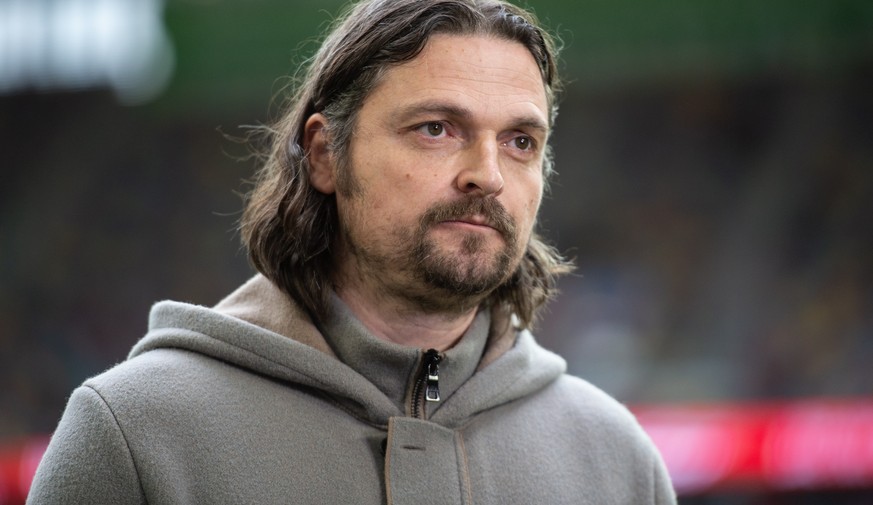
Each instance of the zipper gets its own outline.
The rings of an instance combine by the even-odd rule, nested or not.
[[[412,416],[420,419],[424,419],[426,414],[425,409],[426,402],[440,402],[439,381],[439,364],[442,360],[442,357],[438,351],[434,349],[429,349],[423,353],[421,368],[412,390]]]

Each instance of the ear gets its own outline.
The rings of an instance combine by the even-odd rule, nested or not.
[[[333,194],[335,190],[336,170],[335,161],[328,147],[328,140],[326,132],[327,120],[320,112],[309,117],[304,125],[303,147],[308,156],[309,166],[309,182],[317,190],[325,194]]]

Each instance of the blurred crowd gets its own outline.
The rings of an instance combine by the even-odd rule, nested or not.
[[[579,264],[578,275],[563,282],[563,292],[542,324],[541,338],[568,358],[571,370],[630,402],[673,402],[871,395],[873,389],[873,292],[873,110],[873,69],[869,67],[825,79],[806,76],[775,76],[745,83],[708,83],[676,89],[573,100],[562,111],[556,139],[560,176],[544,214],[545,223]]]

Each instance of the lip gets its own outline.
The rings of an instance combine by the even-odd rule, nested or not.
[[[493,228],[486,217],[479,215],[473,215],[475,216],[466,217],[456,220],[462,222],[474,225],[485,226]]]
[[[468,217],[457,219],[453,219],[440,222],[440,224],[454,226],[459,226],[467,228],[467,227],[475,229],[488,229],[500,232],[485,218],[478,216],[474,216],[472,217]]]

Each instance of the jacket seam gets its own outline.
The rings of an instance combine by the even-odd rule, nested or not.
[[[463,435],[462,431],[458,430],[455,432],[457,439],[456,449],[459,453],[460,467],[460,472],[459,470],[463,491],[464,503],[467,505],[473,505],[472,490],[472,485],[469,473],[469,463]]]
[[[92,390],[104,405],[110,414],[125,444],[132,465],[136,474],[137,481],[141,495],[145,504],[149,503],[144,489],[141,476],[136,460],[133,456],[131,447],[127,437],[115,413],[107,400],[95,387],[86,384],[82,386]]]
[[[393,423],[389,423],[387,430],[386,447],[384,465],[384,474],[386,498],[386,505],[392,505],[393,501],[391,472],[393,441],[392,439],[394,430]]]

